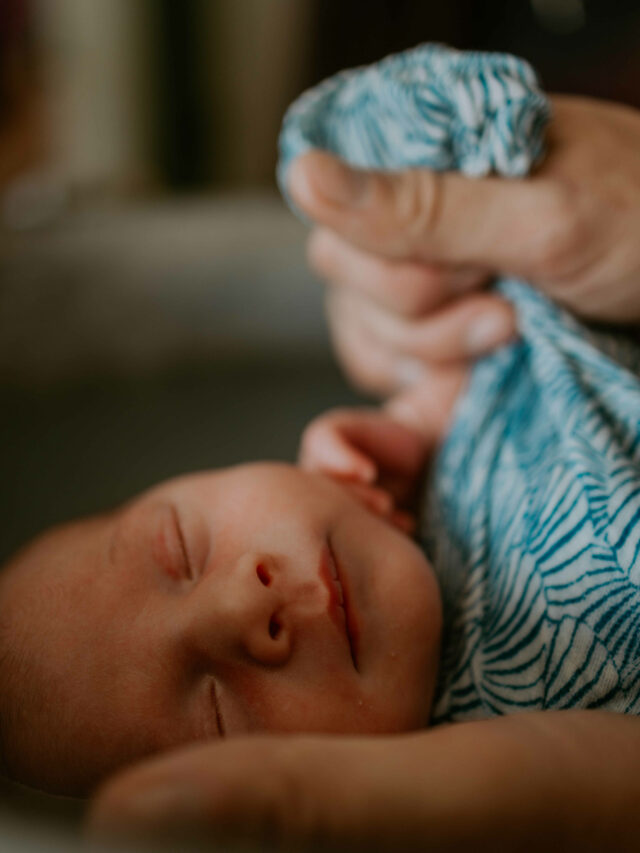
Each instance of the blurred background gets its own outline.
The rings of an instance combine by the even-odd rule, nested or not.
[[[253,458],[294,459],[300,429],[318,410],[354,400],[332,358],[323,319],[321,289],[304,267],[305,228],[284,208],[274,184],[277,136],[284,108],[299,92],[332,73],[432,39],[468,49],[507,50],[524,56],[536,66],[547,89],[610,98],[640,107],[640,7],[636,0],[452,0],[441,2],[322,0],[0,0],[0,561],[45,525],[105,508],[171,474]],[[11,822],[32,811],[75,825],[79,809],[6,786],[0,792],[6,820],[0,823],[0,848]]]

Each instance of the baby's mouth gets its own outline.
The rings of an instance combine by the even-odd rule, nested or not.
[[[329,610],[331,617],[345,634],[354,668],[359,672],[357,652],[357,646],[358,630],[350,603],[349,590],[345,582],[345,576],[340,567],[330,537],[327,537],[326,545],[323,551],[323,557],[321,561],[321,574],[330,592]]]

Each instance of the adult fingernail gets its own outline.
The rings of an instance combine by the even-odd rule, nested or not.
[[[513,325],[510,316],[502,312],[492,312],[490,313],[482,314],[474,319],[468,331],[466,341],[467,351],[472,355],[477,355],[485,353],[499,345],[507,342],[513,335]]]
[[[427,372],[426,366],[417,359],[409,358],[403,358],[397,360],[395,364],[395,378],[399,386],[404,387],[408,387],[416,384],[425,379]]]

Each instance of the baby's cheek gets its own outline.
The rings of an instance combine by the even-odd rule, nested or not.
[[[327,677],[323,683],[318,683],[303,673],[267,673],[258,677],[247,674],[234,677],[233,698],[229,697],[228,709],[233,716],[234,726],[228,725],[230,735],[250,732],[297,733],[329,732],[338,733],[377,731],[379,724],[371,715],[372,702],[367,703],[363,695],[350,680],[344,678],[337,669],[334,673],[326,673]]]

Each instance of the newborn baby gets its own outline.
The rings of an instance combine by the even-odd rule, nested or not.
[[[0,575],[0,727],[4,772],[25,783],[56,792],[81,793],[113,769],[140,756],[192,740],[257,732],[393,732],[419,728],[427,724],[437,664],[441,620],[439,590],[429,563],[414,542],[385,518],[389,505],[372,489],[355,497],[348,488],[292,466],[264,463],[187,476],[162,484],[110,514],[73,523],[46,533],[20,553]]]
[[[431,720],[461,720],[528,709],[597,708],[636,713],[640,710],[640,586],[636,567],[640,550],[640,393],[638,348],[632,341],[586,328],[521,282],[504,280],[497,285],[516,308],[522,339],[476,366],[468,377],[460,370],[443,371],[389,403],[386,410],[332,412],[313,423],[302,442],[302,469],[264,464],[187,477],[164,484],[108,516],[76,523],[47,534],[16,557],[0,578],[0,727],[3,763],[10,776],[50,790],[81,792],[125,761],[190,740],[256,731],[397,732],[423,727]],[[422,48],[368,71],[339,76],[294,107],[284,136],[282,178],[286,182],[287,162],[309,144],[306,130],[328,127],[325,147],[372,167],[391,151],[394,164],[455,168],[471,150],[470,169],[524,170],[541,151],[535,140],[524,155],[514,138],[527,142],[541,124],[545,99],[530,92],[531,76],[516,60]],[[430,462],[420,519],[421,549],[409,538],[407,514],[419,486],[424,462]],[[512,114],[512,104],[533,103],[535,111]],[[442,609],[437,577],[444,602],[444,650],[440,655]],[[415,126],[429,129],[422,147]],[[389,119],[375,128],[370,122],[381,113]]]

